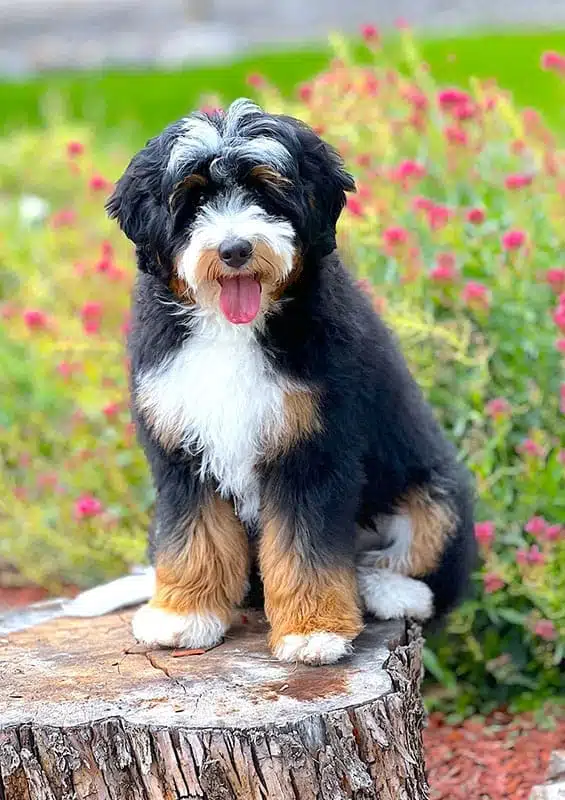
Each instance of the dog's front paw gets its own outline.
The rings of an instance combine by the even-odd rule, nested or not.
[[[319,665],[335,663],[343,657],[351,653],[353,648],[350,641],[339,634],[323,631],[318,631],[306,634],[286,634],[274,645],[273,650],[275,657],[284,662],[299,662],[311,665]]]
[[[361,567],[358,571],[359,591],[367,610],[376,617],[384,620],[404,618],[411,618],[422,621],[432,618],[434,608],[432,591],[424,582],[399,574],[387,569],[372,569]]]
[[[214,614],[209,612],[195,612],[183,615],[146,605],[137,611],[132,620],[132,628],[134,636],[139,642],[152,646],[184,648],[189,649],[209,648],[219,643],[222,639],[227,627],[225,623]]]

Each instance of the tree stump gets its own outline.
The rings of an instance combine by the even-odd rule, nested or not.
[[[0,640],[0,800],[330,800],[425,800],[428,796],[421,737],[424,715],[419,691],[421,672],[421,639],[419,629],[403,622],[369,624],[356,643],[354,656],[335,666],[280,665],[266,648],[266,626],[260,615],[245,612],[221,645],[207,652],[151,651],[136,644],[130,630],[130,613],[115,614],[92,620],[55,619],[11,634]]]

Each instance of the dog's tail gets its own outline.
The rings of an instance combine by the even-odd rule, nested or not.
[[[64,616],[73,617],[96,617],[149,600],[154,592],[155,572],[152,567],[142,567],[131,574],[85,591],[74,598],[64,603],[62,611]]]

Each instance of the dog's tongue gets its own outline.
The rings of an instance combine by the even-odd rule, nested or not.
[[[258,315],[261,299],[261,286],[260,282],[247,275],[243,275],[230,278],[225,278],[221,281],[220,304],[221,311],[230,322],[236,324],[243,324],[251,322]]]

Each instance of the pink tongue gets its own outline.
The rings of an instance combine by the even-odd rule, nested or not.
[[[261,296],[261,284],[249,276],[243,275],[231,278],[225,278],[221,280],[220,308],[225,317],[234,324],[243,324],[251,322],[257,315],[260,306]]]

